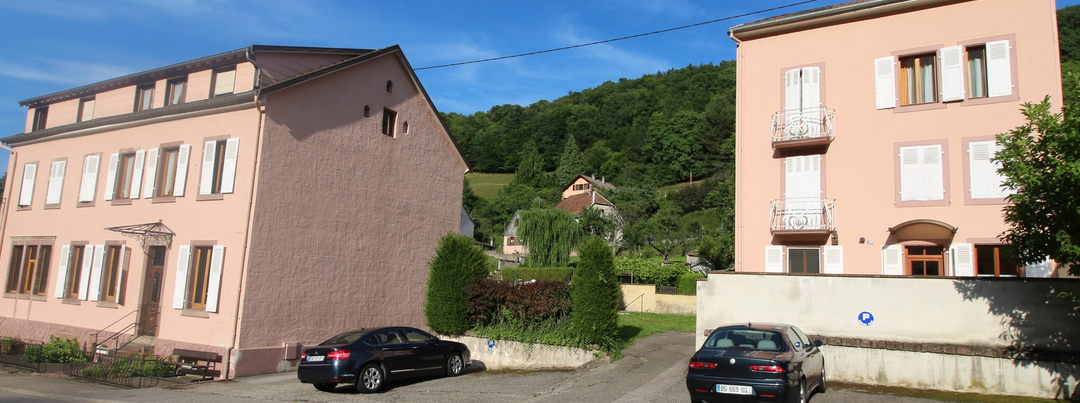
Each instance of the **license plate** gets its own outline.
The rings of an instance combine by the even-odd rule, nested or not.
[[[325,360],[325,356],[308,356],[308,362],[321,362]]]
[[[718,384],[716,384],[716,392],[721,393],[727,394],[748,395],[753,395],[754,393],[753,388],[748,386]]]

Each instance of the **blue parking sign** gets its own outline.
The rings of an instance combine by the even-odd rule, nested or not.
[[[858,319],[864,326],[870,326],[874,321],[874,317],[871,312],[864,311],[859,314]]]

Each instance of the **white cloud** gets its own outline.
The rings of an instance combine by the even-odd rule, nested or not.
[[[0,60],[0,76],[9,77],[17,79],[72,86],[80,86],[132,73],[140,70],[132,67],[98,63],[81,63],[65,60],[39,60],[27,61],[21,64],[15,64]]]

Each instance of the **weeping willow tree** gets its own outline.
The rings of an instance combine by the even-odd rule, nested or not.
[[[527,263],[531,267],[568,267],[570,253],[584,238],[583,232],[571,213],[560,209],[536,209],[522,212],[518,232],[519,238],[529,251]]]

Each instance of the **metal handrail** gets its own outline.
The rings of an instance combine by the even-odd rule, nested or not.
[[[771,203],[771,231],[824,230],[835,230],[835,199],[827,198],[811,198],[796,198],[774,199]]]
[[[136,313],[140,310],[136,309],[123,316],[100,330],[92,334],[96,340],[93,345],[95,349],[100,345],[102,345],[113,339],[117,339],[117,345],[118,343],[118,336],[130,329],[136,327],[138,323],[136,315],[136,321],[127,325],[122,329],[100,343],[98,341],[99,334],[105,331],[105,330],[122,321],[129,316]]]
[[[788,141],[822,138],[834,139],[834,131],[835,109],[823,107],[815,108],[806,108],[795,110],[783,110],[775,113],[772,118],[772,142],[776,143]]]

